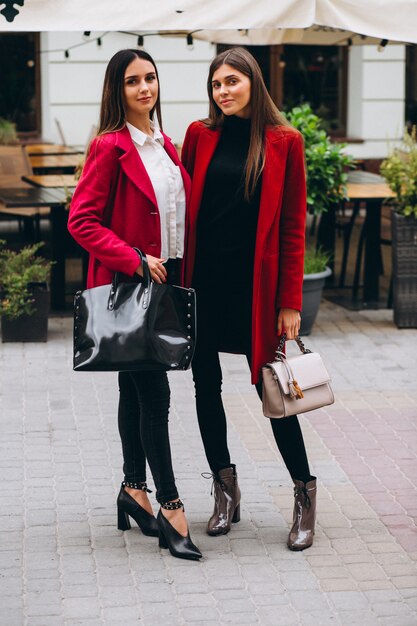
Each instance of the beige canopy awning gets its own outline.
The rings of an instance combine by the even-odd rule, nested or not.
[[[194,36],[217,42],[252,44],[295,43],[346,43],[352,33],[352,43],[367,43],[374,40],[417,43],[417,0],[158,0],[153,2],[145,0],[4,0],[0,5],[0,31],[110,31],[125,30],[145,33],[151,31],[181,31],[193,32]]]

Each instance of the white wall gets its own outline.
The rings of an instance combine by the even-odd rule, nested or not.
[[[348,85],[348,136],[364,140],[361,144],[348,144],[347,151],[358,158],[381,158],[386,156],[390,147],[401,138],[403,132],[405,116],[405,47],[401,45],[389,45],[382,52],[378,52],[376,46],[360,46],[352,47],[349,52]]]
[[[104,71],[110,57],[121,48],[136,47],[137,37],[114,32],[103,38],[101,48],[94,42],[70,51],[70,57],[67,61],[62,50],[83,41],[82,33],[56,32],[41,34],[41,50],[61,50],[41,54],[42,108],[42,133],[44,138],[53,141],[60,141],[54,118],[59,119],[68,144],[84,146],[93,125],[97,124]],[[400,45],[388,45],[383,52],[378,52],[375,46],[355,46],[349,50],[348,87],[348,136],[360,139],[365,142],[348,144],[347,151],[359,158],[377,158],[386,156],[389,147],[402,136],[404,121],[405,97],[405,47]],[[181,142],[188,124],[195,119],[206,117],[208,109],[205,83],[209,64],[215,53],[215,47],[208,43],[196,40],[192,51],[188,50],[184,37],[147,36],[145,40],[145,48],[156,60],[160,74],[162,106],[164,129],[174,142]],[[91,39],[101,34],[92,32]]]
[[[46,51],[61,50],[57,52],[42,52],[41,59],[42,106],[42,134],[44,139],[59,142],[60,138],[54,119],[59,119],[67,144],[84,146],[93,125],[97,125],[104,73],[108,61],[115,52],[123,48],[136,47],[137,37],[114,33],[104,36],[100,48],[96,42],[70,50],[70,58],[66,60],[62,50],[83,41],[82,33],[53,32],[41,34],[41,50]],[[182,142],[187,125],[194,120],[206,116],[208,111],[206,88],[206,80],[209,64],[215,53],[215,47],[206,42],[195,41],[193,51],[187,50],[185,38],[152,36],[145,38],[145,50],[151,54],[157,63],[160,76],[163,123],[165,132],[176,142]],[[91,39],[101,34],[92,32]]]

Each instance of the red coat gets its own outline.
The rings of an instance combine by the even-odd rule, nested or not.
[[[127,128],[103,135],[93,140],[82,174],[71,203],[68,224],[68,229],[76,241],[90,253],[87,286],[92,287],[110,283],[115,270],[132,277],[140,263],[133,246],[152,256],[159,257],[161,253],[161,234],[160,217],[153,186]],[[190,178],[180,162],[175,148],[168,137],[164,134],[164,147],[173,162],[180,167],[185,188],[187,205],[190,197]]]
[[[277,316],[279,308],[289,308],[301,310],[305,242],[306,190],[303,143],[301,134],[291,127],[280,126],[267,129],[265,134],[266,152],[265,168],[263,172],[260,205],[256,239],[254,266],[252,314],[252,383],[258,382],[261,368],[267,362],[273,359],[277,344]],[[184,263],[184,286],[191,286],[195,255],[197,217],[202,197],[207,169],[218,142],[221,131],[208,129],[202,122],[194,122],[188,129],[183,145],[182,160],[192,179],[192,189],[186,227],[186,251]]]

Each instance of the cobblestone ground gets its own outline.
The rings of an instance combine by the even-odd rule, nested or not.
[[[290,553],[285,544],[292,508],[292,485],[272,440],[269,423],[263,416],[243,358],[226,354],[223,359],[225,377],[224,396],[230,418],[230,441],[242,488],[242,519],[226,537],[214,538],[205,535],[205,523],[211,512],[210,483],[199,475],[207,469],[197,428],[190,372],[171,374],[173,402],[170,426],[176,473],[181,494],[186,504],[193,538],[205,555],[200,563],[180,561],[158,548],[156,539],[143,536],[137,528],[125,533],[116,530],[115,500],[121,477],[121,454],[116,422],[116,377],[112,374],[76,374],[71,371],[71,320],[55,318],[50,321],[50,338],[47,344],[3,344],[0,350],[1,470],[2,476],[0,530],[0,623],[5,626],[127,626],[255,624],[274,625],[416,626],[417,622],[417,330],[396,330],[389,311],[351,313],[325,302],[309,346],[321,351],[332,373],[337,397],[336,405],[301,418],[312,468],[319,479],[318,522],[314,547],[302,553]]]

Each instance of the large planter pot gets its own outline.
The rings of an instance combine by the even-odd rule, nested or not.
[[[301,320],[300,335],[306,336],[310,334],[318,312],[322,296],[323,289],[326,278],[330,276],[332,272],[330,268],[327,267],[323,272],[312,274],[305,274],[303,282],[303,302],[301,316]]]
[[[393,302],[394,322],[400,328],[417,328],[417,219],[413,217],[405,217],[393,212],[392,217],[392,262],[393,284]]]
[[[46,283],[36,283],[31,286],[34,301],[33,306],[35,310],[32,315],[23,315],[15,319],[10,319],[4,316],[1,317],[2,342],[46,342],[48,329],[48,317],[50,306],[50,292]]]

